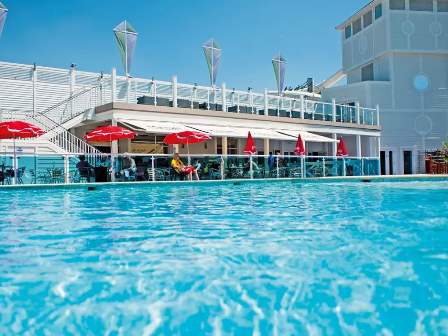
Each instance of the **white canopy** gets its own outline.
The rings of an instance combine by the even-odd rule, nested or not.
[[[338,140],[297,129],[272,129],[256,127],[243,127],[229,124],[223,125],[215,125],[184,123],[168,121],[164,122],[148,120],[128,119],[118,119],[118,121],[135,131],[142,131],[150,133],[167,134],[190,130],[196,130],[207,134],[211,136],[241,138],[247,138],[249,130],[254,138],[290,141],[295,141],[300,133],[304,142],[322,142],[326,143],[335,142]]]

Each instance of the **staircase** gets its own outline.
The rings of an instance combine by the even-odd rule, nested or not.
[[[47,132],[43,135],[35,139],[31,139],[23,140],[17,143],[18,145],[33,144],[40,148],[39,143],[45,142],[49,142],[55,146],[47,146],[50,148],[53,147],[55,153],[74,154],[85,154],[90,158],[94,159],[102,153],[82,139],[69,132],[67,128],[72,127],[87,119],[99,104],[101,91],[101,86],[100,85],[82,90],[63,101],[41,112],[34,114],[22,111],[0,110],[0,121],[11,120],[22,120],[33,124],[41,128]]]

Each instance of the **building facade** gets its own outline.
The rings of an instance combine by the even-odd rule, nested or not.
[[[374,0],[336,28],[341,32],[342,54],[342,70],[347,79],[347,85],[331,87],[323,90],[322,95],[324,100],[336,99],[337,103],[352,105],[373,106],[377,104],[381,105],[381,124],[382,128],[381,147],[381,169],[383,174],[401,174],[420,173],[424,171],[423,159],[425,151],[439,148],[448,134],[448,0]]]

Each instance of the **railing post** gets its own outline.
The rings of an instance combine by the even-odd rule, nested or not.
[[[345,158],[341,159],[343,160],[343,177],[347,176],[346,175],[346,162]]]
[[[210,90],[211,89],[207,88],[207,110],[210,110]]]
[[[75,65],[72,65],[70,69],[70,97],[73,97],[75,91],[76,79],[76,70]],[[74,101],[75,100],[71,99],[70,106],[70,116],[73,117],[74,107]]]
[[[222,83],[221,90],[222,106],[222,110],[223,112],[227,112],[227,107],[226,90],[226,84],[224,83]]]
[[[69,162],[69,158],[67,154],[65,154],[64,157],[64,182],[65,184],[69,184],[70,182],[70,173]]]
[[[131,79],[128,75],[128,77],[126,77],[126,102],[129,103],[130,101],[130,97],[131,83]]]
[[[225,166],[224,158],[225,157],[221,156],[221,162],[220,166],[221,176],[221,180],[224,180],[225,178],[225,169],[224,165]]]
[[[237,113],[240,113],[240,95],[238,91],[237,96]]]
[[[111,99],[112,103],[116,101],[116,69],[114,68],[112,69],[111,78]]]
[[[323,177],[326,177],[326,173],[325,169],[326,167],[325,162],[325,158],[322,158],[323,170],[323,175],[322,173]]]
[[[156,181],[155,168],[155,159],[153,155],[151,159],[152,176],[152,181],[154,182]]]
[[[379,105],[376,105],[376,116],[377,120],[376,121],[376,125],[379,126],[380,124],[380,109]],[[373,119],[372,122],[373,124]]]
[[[279,167],[279,158],[280,157],[276,156],[276,172],[277,180],[280,176]]]
[[[36,90],[37,92],[37,68],[35,64],[33,67],[32,75],[32,79],[33,101],[33,118],[36,114],[36,110],[37,104],[36,98],[37,98]]]
[[[267,116],[268,116],[268,91],[266,88],[264,91],[264,115]]]
[[[305,177],[305,156],[301,156],[301,178],[304,179]]]
[[[250,179],[253,179],[253,168],[252,155],[249,156],[250,164]]]
[[[172,93],[173,107],[176,108],[177,108],[178,104],[177,103],[178,83],[177,76],[174,75],[172,78]]]
[[[332,119],[335,124],[336,121],[336,99],[333,98],[332,101]]]
[[[301,119],[305,119],[305,100],[304,95],[301,95],[300,99],[301,103],[301,115],[300,113]]]
[[[356,102],[356,124],[360,124],[360,109],[361,111],[360,103],[358,102]],[[363,121],[364,123],[364,118]]]

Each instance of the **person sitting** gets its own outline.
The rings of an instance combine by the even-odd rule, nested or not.
[[[135,161],[132,157],[128,156],[126,156],[124,162],[123,171],[124,177],[128,180],[135,180],[137,170],[137,166]]]
[[[92,177],[94,177],[94,170],[92,166],[91,166],[89,162],[87,162],[84,155],[80,155],[79,157],[79,161],[76,166],[76,168],[77,168],[81,178],[85,178],[86,179],[89,184],[90,182]]]
[[[185,176],[187,176],[189,181],[192,181],[193,177],[193,173],[194,174],[196,179],[199,180],[199,177],[196,169],[192,166],[185,166],[183,162],[182,162],[178,153],[174,153],[172,161],[171,159],[171,166],[177,174]]]

